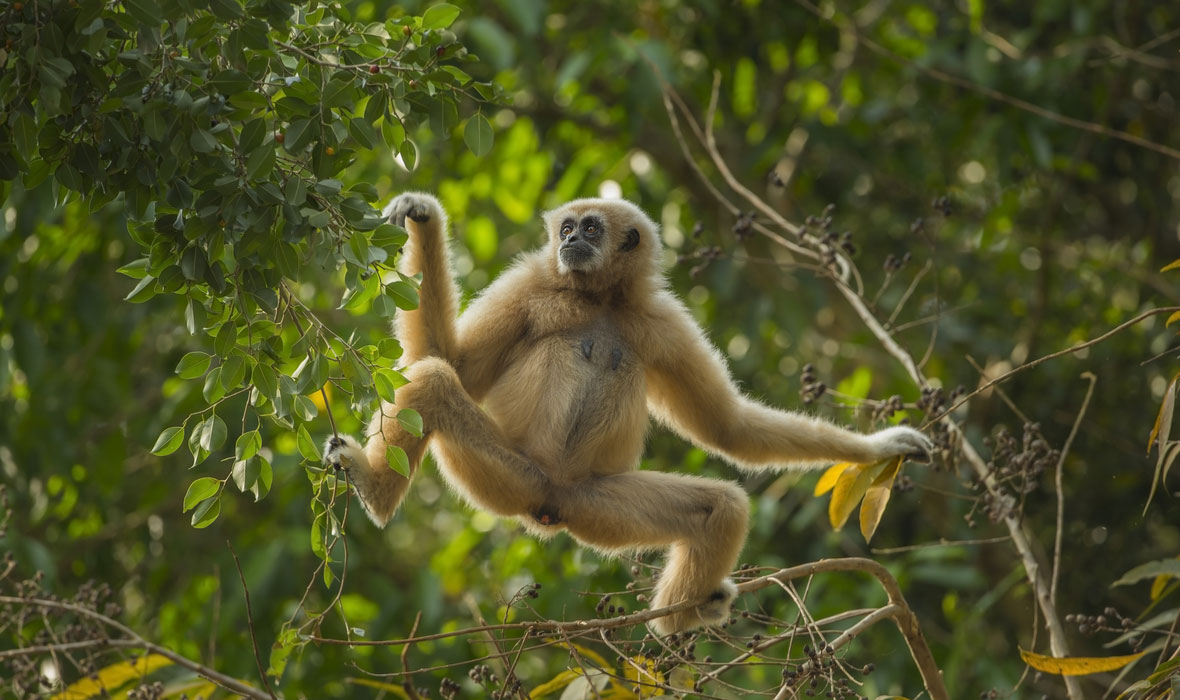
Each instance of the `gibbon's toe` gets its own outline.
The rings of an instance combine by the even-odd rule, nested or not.
[[[738,593],[736,585],[728,578],[722,581],[720,588],[712,593],[706,601],[698,608],[698,612],[704,625],[709,626],[719,624],[728,618],[733,602],[736,598]]]
[[[333,435],[326,440],[324,451],[324,461],[336,470],[348,469],[358,462],[358,455],[363,455],[363,448],[355,439],[348,435],[343,436]]]
[[[425,223],[431,220],[434,207],[432,200],[426,196],[415,193],[405,193],[396,197],[387,208],[389,220],[396,225],[404,227],[407,218],[419,223]]]

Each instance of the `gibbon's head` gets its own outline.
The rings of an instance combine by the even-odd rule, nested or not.
[[[657,225],[635,205],[623,199],[575,199],[543,215],[549,238],[549,253],[556,273],[561,277],[571,279],[579,286],[589,288],[605,288],[641,275],[649,275],[657,270],[661,246]]]

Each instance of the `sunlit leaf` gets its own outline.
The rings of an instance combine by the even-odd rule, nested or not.
[[[157,654],[149,654],[127,661],[120,661],[105,667],[68,686],[65,690],[53,696],[50,700],[82,700],[111,693],[129,681],[138,680],[158,669],[173,664],[170,658]]]
[[[426,29],[443,29],[450,26],[460,14],[460,9],[453,5],[446,3],[439,3],[428,8],[422,17],[422,26]]]
[[[861,532],[867,542],[870,541],[879,524],[890,497],[893,483],[899,471],[904,458],[901,455],[889,461],[867,490],[862,501],[859,516]]]
[[[184,434],[183,430],[183,426],[168,427],[161,433],[151,451],[154,455],[164,456],[175,452],[183,443]]]
[[[1025,663],[1036,670],[1060,675],[1075,676],[1117,670],[1143,657],[1147,652],[1142,652],[1130,655],[1110,657],[1066,657],[1058,658],[1041,655],[1021,649],[1020,654]]]
[[[408,457],[403,448],[395,445],[389,445],[387,448],[387,459],[389,467],[399,474],[404,477],[409,478],[410,474],[410,467]]]
[[[214,496],[219,490],[221,485],[221,481],[215,478],[209,477],[202,477],[192,482],[189,487],[184,498],[182,513],[191,509],[199,503]]]
[[[852,468],[856,468],[856,465],[847,462],[843,462],[834,465],[826,470],[817,483],[814,490],[814,496],[818,497],[830,491],[836,484],[841,474],[846,470]]]
[[[884,462],[873,465],[858,465],[853,469],[846,469],[839,477],[833,489],[829,509],[829,520],[834,529],[841,529],[850,515],[886,464]]]

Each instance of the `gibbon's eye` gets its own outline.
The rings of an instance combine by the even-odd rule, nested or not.
[[[572,225],[566,224],[562,226],[560,232],[560,236],[563,238],[567,236],[571,233],[573,229]]]
[[[594,234],[597,230],[597,226],[593,224],[589,224],[586,228],[587,233]]]

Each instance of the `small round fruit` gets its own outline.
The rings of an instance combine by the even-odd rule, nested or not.
[[[325,154],[329,156],[334,156],[336,152],[334,148],[331,146],[327,146],[324,150]]]
[[[281,132],[276,133],[274,138],[276,142],[280,144],[284,143],[285,139],[285,134]]]
[[[378,65],[374,64],[369,67],[369,73],[372,74],[377,74],[380,72],[380,68]]]
[[[436,56],[440,57],[444,55],[446,50],[445,47],[439,46],[436,50]]]
[[[402,32],[405,37],[410,37],[413,32],[412,28],[408,25],[404,25],[402,31]]]

